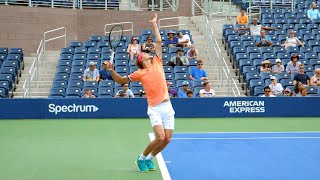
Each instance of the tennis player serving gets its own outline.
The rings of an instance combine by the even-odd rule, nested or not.
[[[152,161],[153,157],[163,150],[169,143],[173,133],[175,120],[174,115],[175,113],[169,98],[167,86],[162,61],[162,42],[157,23],[157,13],[151,21],[156,43],[155,46],[155,53],[154,57],[153,57],[146,53],[139,53],[137,57],[136,66],[140,69],[127,76],[122,77],[114,71],[113,64],[109,67],[112,77],[114,81],[120,84],[136,81],[140,81],[142,84],[146,93],[148,104],[148,109],[147,114],[148,114],[154,131],[156,135],[156,139],[150,143],[136,161],[137,166],[139,171],[142,172],[152,171],[156,170],[154,165]]]

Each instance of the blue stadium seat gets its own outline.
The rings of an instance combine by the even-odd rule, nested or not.
[[[83,87],[86,89],[87,88],[98,88],[99,86],[98,82],[96,81],[86,81],[83,83]]]
[[[135,66],[130,66],[129,70],[130,74],[138,70],[139,69]]]
[[[8,90],[4,88],[0,88],[0,98],[8,98],[9,94],[8,95]]]
[[[252,41],[244,41],[242,47],[246,48],[249,47],[256,47],[255,43]],[[240,43],[240,45],[241,45],[241,44]]]
[[[316,36],[320,34],[320,29],[312,29],[312,31],[311,31],[313,35],[317,35]],[[318,39],[318,38],[317,37],[317,39]]]
[[[0,48],[0,54],[4,54],[7,55],[8,53],[8,48]]]
[[[303,46],[305,47],[300,47],[300,53],[304,53],[302,54],[307,53],[313,53],[313,49],[311,47]]]
[[[308,46],[312,47],[312,48],[316,46],[320,46],[319,41],[317,40],[309,40],[308,42]]]
[[[318,59],[318,55],[315,53],[311,53],[313,52],[309,53],[305,53],[304,55],[304,59],[308,60],[309,61],[311,59]]]
[[[76,41],[72,42],[70,42],[69,46],[73,48],[80,47],[82,46],[82,42]]]
[[[254,73],[246,73],[245,79],[244,79],[246,83],[246,86],[249,87],[250,87],[250,80],[255,79],[260,79],[260,75],[256,72],[252,72]],[[243,88],[243,85],[242,86]]]
[[[317,94],[318,92],[318,87],[310,86],[305,87],[308,89],[308,94]]]
[[[52,86],[52,88],[66,88],[67,86],[67,82],[65,81],[53,81]]]
[[[75,52],[73,53],[78,54],[86,54],[87,53],[87,49],[82,47],[76,47],[75,50]]]
[[[64,97],[66,94],[65,89],[60,87],[61,88],[51,88],[50,93],[49,95],[52,96],[59,96]]]
[[[86,58],[87,61],[92,61],[96,60],[96,61],[100,60],[100,54],[88,54]]]
[[[72,48],[62,48],[61,50],[61,54],[73,54],[74,53],[74,49]]]
[[[86,60],[86,55],[84,54],[76,54],[73,56],[73,60]]]
[[[69,74],[67,73],[62,73],[58,74],[55,74],[54,81],[59,81],[68,80],[69,78]]]
[[[72,54],[61,54],[59,59],[62,60],[72,60],[73,56]]]
[[[287,52],[284,47],[274,47],[273,49],[273,53],[277,54],[280,53],[286,53]]]
[[[267,80],[265,79],[270,79],[271,76],[275,76],[273,75],[275,74],[266,72],[261,72],[260,74],[262,82],[263,81]]]
[[[307,29],[312,31],[314,29],[318,29],[319,27],[319,25],[317,24],[307,24]]]
[[[247,47],[247,52],[250,56],[251,53],[260,53],[260,51],[258,47]],[[241,46],[241,48],[242,48],[242,47]]]
[[[90,47],[88,50],[88,54],[100,54],[100,48],[96,47]]]
[[[193,80],[192,83],[192,87],[194,88],[199,87],[203,88],[203,85],[204,81],[200,80]],[[189,84],[190,84],[190,83],[189,82]]]
[[[191,35],[190,30],[179,30],[179,32],[181,32],[184,36],[186,34]]]
[[[250,79],[250,84],[249,91],[251,96],[255,95],[254,94],[254,88],[257,87],[264,87],[264,82],[259,79],[252,79],[251,81]]]
[[[153,35],[153,31],[151,30],[141,30],[141,35]]]
[[[143,90],[143,87],[132,87],[131,90],[135,96],[139,96]]]
[[[175,73],[174,80],[188,80],[189,78],[189,74],[187,73],[177,73],[176,75]]]
[[[249,56],[251,61],[253,61],[255,59],[259,59],[263,57],[261,53],[260,52],[258,53],[251,53],[250,56]]]
[[[97,46],[97,42],[93,41],[88,41],[84,43],[84,47],[88,49],[88,48],[92,47],[96,47]],[[76,49],[77,49],[77,48],[76,47]]]
[[[127,73],[128,75],[129,71],[129,68],[126,66],[117,66],[116,68],[115,66],[115,71],[119,73]]]
[[[21,55],[17,54],[10,54],[7,56],[7,60],[15,60],[21,62],[22,60],[22,59]]]
[[[101,96],[107,95],[112,96],[114,93],[114,89],[111,87],[102,87],[104,88],[99,88],[98,94],[99,98]]]
[[[188,67],[186,66],[175,66],[174,69],[174,73],[188,73]]]
[[[115,67],[120,66],[128,66],[129,65],[127,60],[118,60],[114,62]]]
[[[69,87],[71,88],[67,88],[66,90],[66,94],[65,92],[66,96],[79,96],[80,98],[82,91],[81,93],[81,88]]]
[[[304,24],[295,24],[295,30],[299,32],[299,30],[304,29],[306,29],[306,25]]]
[[[100,41],[98,44],[98,47],[102,49],[105,48],[109,48],[109,42]]]
[[[163,66],[165,73],[173,73],[174,72],[172,66]]]
[[[260,96],[264,94],[264,87],[260,86],[258,86],[254,88],[253,93],[254,96]]]
[[[262,58],[260,59],[254,59],[253,62],[252,62],[254,67],[259,68],[257,67],[261,66],[263,59]]]
[[[320,60],[318,59],[311,59],[309,62],[310,65],[314,67],[317,65],[320,65]]]
[[[130,82],[130,88],[135,87],[142,87],[142,83],[137,81],[135,82]]]
[[[83,73],[85,69],[85,67],[79,66],[73,66],[71,70],[71,74],[83,74]]]
[[[75,60],[73,61],[72,62],[72,67],[77,66],[85,67],[86,63],[85,62],[87,61],[83,60]]]
[[[289,79],[281,79],[280,81],[281,85],[285,88],[288,86],[293,86],[293,81],[290,77]]]
[[[0,74],[7,74],[12,75],[12,80],[15,81],[16,77],[17,73],[16,75],[15,68],[9,67],[2,67],[0,70]]]
[[[104,81],[100,81],[99,84],[99,89],[105,87],[109,87],[113,88],[114,86],[114,81],[110,80],[106,80]]]
[[[125,53],[126,54],[127,53],[127,49],[122,47],[117,47],[115,52],[116,54],[119,53]]]
[[[99,42],[101,40],[101,36],[93,35],[92,34],[89,38],[90,42],[91,41]]]
[[[77,80],[82,80],[83,76],[82,73],[75,73],[71,74],[69,79],[70,81]]]
[[[109,61],[111,58],[111,54],[101,54],[101,59],[102,63],[104,61]]]
[[[243,68],[246,66],[252,66],[253,65],[251,60],[247,59],[243,59],[239,60],[239,70],[241,74],[243,72]]]
[[[6,61],[7,55],[6,54],[0,54],[0,62],[4,61],[5,59]]]
[[[68,88],[82,88],[83,84],[82,80],[70,80],[68,83]]]
[[[291,78],[290,74],[289,74],[285,72],[279,72],[281,73],[277,73],[276,76],[278,80],[278,82],[279,82],[284,79],[290,79]]]
[[[272,53],[264,53],[263,55],[263,59],[269,60],[272,59],[276,59],[277,58],[276,54]]]
[[[192,83],[190,80],[177,80],[176,83],[176,88],[178,89],[184,86],[182,85],[184,81],[187,81],[189,83],[189,87],[192,87],[193,84]]]
[[[118,54],[116,52],[115,57],[114,59],[117,60],[129,60],[129,55],[127,54],[122,53]]]
[[[86,90],[90,90],[91,91],[93,95],[97,96],[98,94],[98,89],[97,88],[87,87],[88,88],[83,88],[81,94],[82,97],[84,95]]]

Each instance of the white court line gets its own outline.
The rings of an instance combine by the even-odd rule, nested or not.
[[[320,135],[319,137],[230,137],[214,138],[193,138],[189,137],[183,138],[172,138],[172,140],[255,140],[272,139],[320,139]]]
[[[163,178],[163,180],[171,180],[171,178],[168,170],[162,155],[161,152],[156,155],[156,156],[159,167]],[[155,139],[154,135],[153,133],[149,133],[149,137],[150,141],[156,140]]]
[[[236,134],[234,133],[238,134],[242,134],[246,133],[251,134],[260,134],[267,133],[265,134],[272,133],[270,134],[275,133],[287,134],[298,133],[320,133],[320,131],[291,131],[289,132],[174,132],[174,134]]]

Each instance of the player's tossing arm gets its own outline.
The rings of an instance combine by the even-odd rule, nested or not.
[[[129,83],[129,80],[127,76],[125,76],[121,77],[114,69],[114,65],[113,64],[109,64],[109,68],[108,68],[114,81],[119,84]]]
[[[162,40],[160,34],[159,29],[157,25],[157,14],[155,14],[153,19],[149,21],[152,23],[155,39],[155,53],[161,60],[162,58]]]

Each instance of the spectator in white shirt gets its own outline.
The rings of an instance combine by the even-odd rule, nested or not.
[[[313,75],[310,79],[310,86],[320,86],[320,68],[317,68],[314,72],[314,77]]]
[[[281,60],[280,59],[276,59],[275,63],[276,61],[276,63],[272,68],[272,72],[276,74],[279,73],[284,72],[284,67],[281,63]]]
[[[271,76],[270,81],[271,79],[271,84],[269,86],[271,90],[274,95],[281,94],[282,94],[283,90],[283,88],[281,84],[277,82],[277,78],[275,76]]]
[[[135,97],[133,93],[129,88],[127,83],[125,83],[120,86],[122,86],[122,90],[120,90],[116,93],[115,97],[130,97],[134,98]]]
[[[265,87],[264,88],[264,95],[260,96],[263,97],[275,97],[272,93],[270,88],[271,87],[267,86]]]
[[[287,73],[291,74],[294,73],[298,73],[299,71],[299,67],[301,63],[299,61],[299,56],[295,54],[294,53],[291,57],[291,60],[287,65],[286,69]]]
[[[266,27],[259,25],[258,24],[259,20],[256,18],[255,17],[252,21],[252,25],[249,26],[244,28],[239,28],[235,29],[235,31],[242,30],[248,30],[250,31],[250,35],[255,36],[260,35],[261,30],[278,30],[275,28]],[[247,35],[247,34],[248,33],[244,34]]]
[[[202,97],[213,97],[215,96],[215,92],[213,89],[212,90],[209,82],[204,82],[203,85],[204,89],[201,89],[199,92],[199,96]]]
[[[100,79],[99,71],[96,68],[96,64],[92,61],[90,62],[89,63],[89,68],[85,69],[85,70],[83,74],[83,81],[99,81]]]
[[[192,60],[198,60],[198,51],[199,50],[195,49],[195,45],[191,45],[189,50],[187,52],[187,54],[186,54],[189,61]]]
[[[180,32],[177,33],[178,39],[178,45],[176,46],[183,47],[187,47],[191,46],[191,42],[190,37],[188,34],[182,35],[182,33]]]

